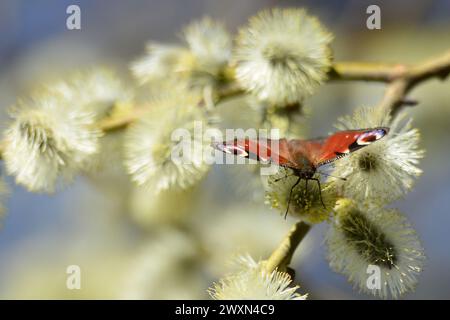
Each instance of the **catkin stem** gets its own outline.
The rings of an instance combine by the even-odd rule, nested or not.
[[[280,244],[266,261],[265,266],[266,269],[269,273],[277,269],[277,270],[284,271],[291,261],[293,255],[296,249],[304,237],[308,232],[311,226],[303,222],[299,222],[294,224],[290,231],[285,237]]]

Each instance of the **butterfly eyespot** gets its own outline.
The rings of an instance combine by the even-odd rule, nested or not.
[[[363,139],[361,139],[365,142],[372,142],[377,140],[376,136],[374,135],[370,135],[368,136]]]
[[[243,149],[238,146],[224,146],[222,149],[222,151],[229,154],[233,154],[238,156],[247,157],[248,155],[248,153]]]
[[[374,129],[376,130],[369,131],[364,133],[358,137],[357,142],[358,145],[368,145],[380,139],[386,135],[387,134],[387,130],[383,129]]]

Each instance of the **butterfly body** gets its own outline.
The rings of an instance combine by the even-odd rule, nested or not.
[[[288,150],[289,154],[290,162],[289,164],[285,164],[281,165],[292,169],[295,175],[305,179],[311,178],[315,173],[317,168],[314,165],[314,160],[308,152],[308,145],[305,141],[299,140],[288,140]]]

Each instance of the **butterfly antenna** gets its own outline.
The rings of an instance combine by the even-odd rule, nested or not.
[[[320,200],[324,209],[326,209],[326,207],[323,201],[322,195],[322,191],[323,190],[319,189],[319,193]],[[320,181],[319,183],[319,187],[320,189]]]
[[[290,175],[286,174],[285,176],[275,179],[274,178],[274,182],[278,182],[279,181],[287,178],[294,175],[295,174],[288,174]]]
[[[276,179],[274,179],[274,182],[278,182],[279,181],[287,178],[296,174],[292,173],[288,173],[287,169],[285,172],[285,175]]]
[[[292,193],[294,188],[297,186],[301,179],[300,176],[298,179],[291,188],[290,191],[288,201],[287,207],[284,218],[286,219],[287,217],[288,211],[289,213],[289,208],[291,200]]]
[[[331,177],[345,181],[347,181],[347,178],[335,176],[333,175],[331,175],[327,173],[317,171],[317,173],[327,176]]]

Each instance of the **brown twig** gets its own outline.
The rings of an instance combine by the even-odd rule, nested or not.
[[[329,80],[336,81],[336,80],[365,81],[390,82],[399,66],[401,65],[374,63],[346,62],[336,62],[332,67],[328,74]]]
[[[437,77],[444,79],[450,71],[450,51],[443,55],[433,59],[428,60],[416,66],[409,67],[405,65],[399,64],[366,63],[356,62],[336,62],[329,73],[329,79],[333,81],[341,80],[352,81],[359,81],[357,80],[383,82],[389,83],[385,97],[381,105],[388,105],[395,109],[397,105],[402,103],[407,92],[419,83],[433,77]],[[125,127],[139,118],[148,110],[143,108],[141,109],[136,109],[131,113],[119,118],[105,119],[99,122],[99,128],[106,132],[121,129]],[[219,100],[239,95],[245,92],[233,82],[225,86],[219,90],[217,99]]]
[[[292,257],[297,247],[301,241],[308,232],[311,226],[303,222],[297,222],[291,229],[285,237],[277,248],[265,262],[265,268],[269,273],[275,270],[285,271],[286,267],[290,264]]]
[[[394,79],[387,87],[383,98],[379,106],[394,116],[398,113],[405,104],[407,94],[416,86],[424,81],[433,78],[437,78],[444,80],[450,72],[450,50],[444,54],[436,58],[428,60],[420,64],[406,68],[404,72]]]

